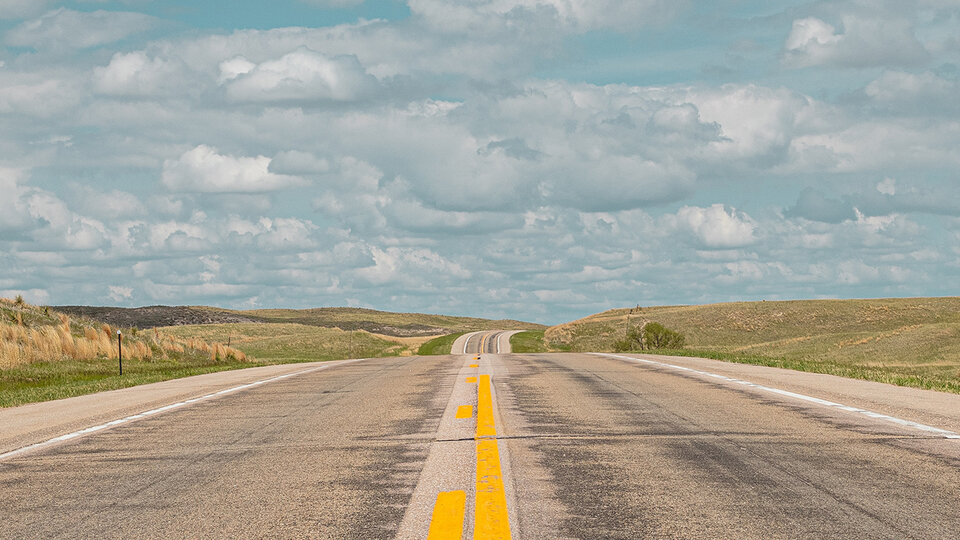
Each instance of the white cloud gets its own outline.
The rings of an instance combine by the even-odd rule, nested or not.
[[[352,101],[366,97],[376,88],[377,80],[367,73],[355,56],[341,56],[331,57],[302,47],[277,59],[260,63],[254,67],[234,61],[227,67],[221,66],[221,79],[225,78],[223,69],[231,70],[229,80],[226,84],[227,95],[231,100],[256,102],[325,100],[336,101]]]
[[[823,20],[813,17],[795,20],[790,33],[784,43],[783,60],[787,66],[799,68],[822,65],[847,67],[898,66],[916,65],[929,57],[928,52],[916,38],[913,27],[907,19],[897,18],[866,17],[855,15],[842,16],[842,32]]]
[[[32,47],[36,49],[69,50],[95,47],[115,42],[148,29],[154,24],[154,18],[139,13],[103,11],[81,12],[61,8],[45,14],[40,18],[24,22],[8,32],[5,37],[6,44],[18,47]]]
[[[754,221],[746,214],[732,209],[728,210],[723,204],[715,204],[706,208],[685,206],[678,210],[676,217],[676,223],[681,229],[685,229],[692,233],[703,246],[709,248],[734,248],[747,246],[753,244],[756,240],[754,233],[756,227]]]
[[[102,94],[120,96],[157,96],[185,92],[185,76],[183,70],[184,66],[180,62],[157,57],[152,58],[142,51],[128,53],[116,53],[107,66],[95,68],[93,79],[96,90]]]
[[[888,195],[892,196],[896,194],[896,180],[892,178],[885,178],[884,180],[877,184],[876,188],[878,192]]]
[[[109,298],[116,302],[122,302],[131,299],[133,294],[133,288],[125,286],[109,286]]]
[[[162,182],[170,190],[182,192],[223,193],[255,193],[272,191],[306,183],[299,177],[269,173],[270,158],[264,156],[250,157],[238,157],[220,154],[216,148],[202,144],[182,154],[178,159],[166,159],[163,165]]]
[[[242,56],[238,56],[224,61],[219,64],[220,75],[218,79],[218,84],[223,84],[236,78],[241,75],[247,74],[255,69],[257,65]]]

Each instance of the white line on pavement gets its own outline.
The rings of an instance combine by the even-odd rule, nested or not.
[[[738,379],[686,367],[633,357],[601,353],[593,353],[599,356],[603,356],[637,362],[680,371],[692,373],[756,389],[762,391],[776,394],[852,413],[859,414],[875,419],[881,420],[922,431],[939,435],[947,439],[960,439],[960,434],[947,430],[875,412],[796,393],[761,385]]]
[[[348,363],[359,361],[359,359],[334,362],[321,366],[282,375],[245,384],[153,409],[101,424],[89,427],[44,441],[0,454],[0,461],[5,459],[37,450],[65,441],[100,431],[115,426],[125,424],[202,401],[288,378]]]

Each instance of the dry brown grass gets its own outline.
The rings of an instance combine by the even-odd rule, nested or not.
[[[156,355],[166,358],[169,353],[184,353],[190,350],[209,354],[212,360],[249,361],[243,352],[219,343],[208,343],[199,339],[183,339],[155,331],[150,339],[134,336],[132,331],[125,335],[118,349],[116,338],[116,329],[107,324],[74,322],[65,314],[56,314],[55,318],[48,315],[50,311],[7,299],[0,299],[0,304],[4,309],[4,321],[0,325],[0,369],[17,367],[35,363],[68,360],[116,359],[121,351],[124,358],[149,361]],[[32,323],[25,323],[25,317],[32,319]]]

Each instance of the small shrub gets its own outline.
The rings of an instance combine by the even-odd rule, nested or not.
[[[647,347],[651,349],[681,349],[684,347],[685,337],[682,333],[669,329],[658,323],[652,322],[646,324],[643,329],[643,339]]]

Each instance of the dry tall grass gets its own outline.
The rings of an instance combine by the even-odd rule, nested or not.
[[[0,368],[16,367],[44,361],[116,359],[119,352],[116,339],[116,330],[105,323],[98,327],[71,323],[70,317],[59,313],[59,324],[45,324],[25,325],[23,313],[33,310],[40,313],[37,307],[0,298],[0,304],[13,310],[9,321],[0,322]],[[151,339],[129,336],[124,337],[120,348],[124,358],[151,361],[156,354],[165,359],[171,353],[182,354],[190,352],[209,354],[212,361],[248,361],[247,356],[239,350],[217,343],[211,344],[198,339],[182,339],[155,331]]]

